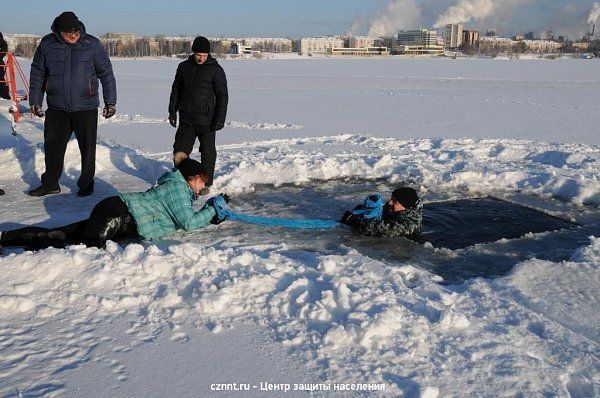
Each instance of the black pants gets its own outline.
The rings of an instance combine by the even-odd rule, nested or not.
[[[215,165],[217,156],[215,142],[216,131],[211,131],[210,126],[193,126],[180,124],[176,132],[174,146],[174,154],[178,152],[183,152],[189,156],[193,149],[196,138],[199,140],[199,151],[201,155],[201,161],[208,173],[209,179],[206,184],[207,186],[211,186],[213,182]]]
[[[64,226],[54,228],[26,227],[10,231],[3,232],[0,241],[0,245],[8,247],[22,247],[29,250],[37,250],[48,247],[64,247],[70,244],[84,244],[88,246],[103,247],[107,240],[133,239],[138,238],[137,228],[134,219],[125,203],[117,195],[102,200],[95,206],[88,219]]]
[[[7,85],[5,76],[6,68],[3,58],[5,55],[5,53],[0,53],[0,97],[4,99],[11,99],[8,85]]]
[[[59,179],[62,173],[64,165],[64,158],[68,142],[73,132],[75,133],[81,155],[81,174],[77,184],[80,189],[93,188],[94,181],[98,114],[97,109],[73,112],[69,112],[47,109],[44,127],[45,172],[41,178],[42,186],[51,189],[59,189]]]

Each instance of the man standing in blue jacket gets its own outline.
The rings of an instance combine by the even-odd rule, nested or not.
[[[45,171],[41,178],[41,186],[28,192],[31,196],[41,196],[60,193],[59,179],[63,170],[66,147],[73,131],[76,135],[82,159],[81,174],[77,182],[79,197],[92,195],[94,184],[96,148],[99,98],[99,79],[102,84],[104,104],[103,117],[110,118],[116,113],[116,84],[111,63],[99,40],[95,37],[86,33],[84,25],[73,12],[64,12],[54,19],[51,27],[52,33],[43,37],[35,53],[31,67],[30,78],[30,95],[29,100],[32,113],[39,117],[43,117],[42,104],[45,91],[47,107],[44,130]]]

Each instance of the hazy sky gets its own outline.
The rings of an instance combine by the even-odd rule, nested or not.
[[[54,17],[64,10],[74,11],[86,25],[88,32],[97,35],[109,32],[133,32],[139,35],[165,34],[169,35],[186,34],[192,35],[201,34],[212,37],[225,36],[263,36],[298,37],[306,35],[343,34],[354,28],[355,33],[366,33],[373,22],[385,14],[389,3],[411,3],[419,10],[418,18],[414,18],[414,27],[431,27],[439,16],[460,0],[201,0],[197,1],[187,0],[106,0],[84,1],[40,0],[18,1],[2,0],[2,10],[0,14],[0,31],[10,33],[47,33]],[[579,34],[586,30],[585,21],[594,1],[590,0],[490,0],[499,4],[517,2],[519,7],[498,6],[504,12],[492,14],[487,20],[470,23],[479,28],[495,27],[502,33],[509,33],[551,29],[558,33]],[[394,12],[402,14],[404,8],[396,7]],[[391,17],[392,24],[398,15]]]

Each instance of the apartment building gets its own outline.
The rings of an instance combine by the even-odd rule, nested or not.
[[[328,49],[333,48],[344,48],[344,40],[339,37],[329,36],[327,37],[306,37],[299,39],[298,47],[299,53],[307,55],[315,53],[326,53]]]
[[[449,24],[445,25],[444,29],[445,49],[455,49],[459,48],[462,44],[463,36],[463,24]]]

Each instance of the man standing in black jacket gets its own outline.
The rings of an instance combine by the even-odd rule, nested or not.
[[[200,36],[193,41],[192,48],[193,54],[185,61],[179,64],[172,87],[169,105],[169,122],[173,127],[177,127],[177,112],[179,112],[179,126],[175,134],[174,151],[174,161],[175,165],[189,156],[192,150],[197,137],[200,144],[199,149],[202,162],[210,177],[200,195],[208,194],[213,181],[216,158],[215,133],[224,127],[226,117],[228,101],[228,92],[226,76],[224,70],[210,54],[210,41],[204,37]]]

